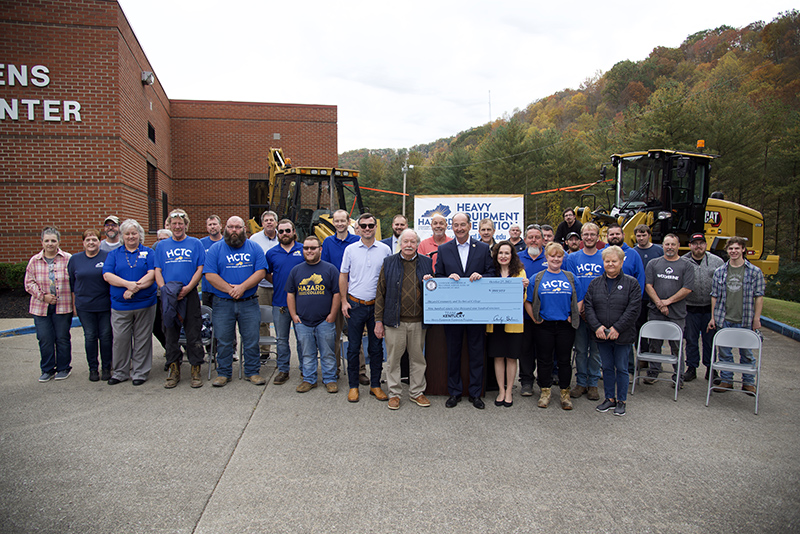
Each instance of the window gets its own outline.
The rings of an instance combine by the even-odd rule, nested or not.
[[[148,123],[148,137],[154,144],[156,140],[156,134],[154,126],[149,122]]]
[[[147,164],[148,203],[148,212],[149,232],[154,233],[162,227],[166,214],[159,220],[161,214],[158,208],[158,190],[157,167],[148,161]]]

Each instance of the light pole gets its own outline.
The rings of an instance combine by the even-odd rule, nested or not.
[[[403,176],[403,201],[402,214],[405,218],[406,214],[406,195],[407,177],[407,173],[409,169],[413,169],[415,165],[408,165],[406,160],[402,168]]]

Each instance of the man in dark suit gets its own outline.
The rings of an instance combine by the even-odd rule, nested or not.
[[[398,214],[394,216],[392,223],[392,236],[380,241],[389,246],[389,247],[393,254],[400,251],[399,244],[400,236],[404,230],[408,228],[407,218],[403,214]]]
[[[452,219],[451,225],[456,239],[439,246],[435,272],[437,277],[447,277],[457,280],[467,276],[472,283],[484,276],[494,276],[494,266],[489,247],[485,244],[470,237],[471,222],[468,214],[458,212]],[[483,409],[484,405],[481,397],[483,373],[485,325],[463,324],[449,324],[444,326],[448,350],[448,388],[450,395],[445,407],[451,408],[456,406],[461,399],[463,390],[461,375],[461,363],[462,341],[465,331],[467,336],[469,359],[469,399],[476,408]]]

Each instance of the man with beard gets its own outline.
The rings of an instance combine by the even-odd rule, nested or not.
[[[484,351],[485,325],[479,324],[444,324],[447,345],[448,363],[448,389],[450,396],[446,403],[447,408],[454,408],[462,399],[463,385],[461,375],[462,348],[464,333],[467,337],[469,360],[469,399],[475,408],[484,409],[485,405],[481,398],[484,373]],[[464,277],[473,283],[485,276],[495,276],[495,270],[493,260],[488,246],[470,237],[471,220],[468,214],[459,212],[452,219],[452,227],[456,238],[440,246],[436,264],[436,277],[448,277],[457,281]]]
[[[519,359],[519,371],[522,396],[533,396],[534,376],[536,368],[536,359],[534,339],[534,332],[535,324],[529,314],[524,313],[523,351]],[[544,252],[542,231],[539,225],[532,224],[527,227],[525,237],[526,249],[519,253],[519,257],[523,264],[527,278],[533,279],[537,273],[546,269],[547,264]]]
[[[521,237],[521,229],[518,224],[514,224],[509,227],[509,237],[508,241],[512,244],[517,252],[518,253],[522,252],[526,247],[526,243]]]
[[[575,232],[570,232],[566,238],[565,243],[567,250],[567,254],[570,254],[580,250],[581,242],[581,238],[579,234]]]
[[[675,234],[667,234],[663,240],[664,256],[648,263],[646,270],[646,291],[651,300],[648,320],[670,321],[675,323],[683,330],[685,325],[686,309],[686,297],[691,293],[694,286],[694,268],[687,262],[682,260],[678,254],[679,240]],[[653,384],[661,370],[661,364],[657,362],[650,362],[650,367],[648,371],[648,378],[644,379],[644,384]],[[670,341],[671,354],[679,358],[678,364],[674,365],[676,375],[679,371],[681,355],[678,354],[679,345],[678,341]],[[649,352],[660,354],[663,340],[650,340],[649,347]],[[683,377],[679,376],[675,378],[682,387]]]
[[[277,364],[278,372],[274,379],[273,383],[277,385],[284,384],[289,378],[291,352],[289,344],[289,334],[292,320],[288,307],[286,288],[286,282],[293,267],[303,262],[303,247],[294,240],[296,236],[294,223],[287,219],[282,219],[277,226],[277,233],[280,244],[268,250],[266,254],[267,266],[267,278],[273,285],[272,304],[273,308],[273,321],[275,326],[277,342]],[[301,343],[295,330],[295,335],[298,353],[302,353]],[[300,361],[299,368],[302,373],[302,365]]]
[[[333,393],[338,392],[336,372],[335,341],[335,324],[340,304],[340,298],[338,281],[340,272],[330,263],[321,261],[321,244],[317,236],[311,235],[304,240],[303,251],[305,262],[297,265],[291,270],[287,284],[287,299],[289,311],[302,344],[301,360],[302,366],[302,383],[295,389],[300,394],[317,387],[318,373],[317,357],[318,351],[322,372],[322,378],[328,392]]]
[[[109,252],[123,245],[120,239],[119,224],[120,221],[118,217],[114,215],[109,215],[104,222],[104,231],[107,238],[100,243],[100,251]]]
[[[214,294],[214,311],[213,315],[214,333],[218,343],[217,376],[212,382],[213,387],[221,387],[227,384],[232,376],[232,363],[237,323],[242,339],[245,377],[253,384],[262,385],[267,382],[260,374],[259,336],[260,314],[257,293],[258,282],[266,275],[267,262],[262,247],[246,237],[244,220],[236,215],[228,219],[223,235],[224,242],[217,244],[209,249],[204,267],[208,290]]]
[[[181,351],[179,340],[182,324],[186,337],[186,354],[191,366],[191,387],[196,388],[203,387],[200,367],[204,360],[204,353],[201,337],[202,320],[197,286],[201,279],[206,252],[198,239],[187,235],[189,216],[182,210],[176,209],[168,215],[173,238],[161,242],[155,255],[155,280],[161,292],[161,300],[166,346],[166,358],[169,369],[169,374],[164,387],[170,389],[176,387],[180,379]],[[168,309],[175,305],[178,310],[183,299],[186,307],[181,319],[180,311],[176,313],[178,320],[167,323],[169,319]]]
[[[575,212],[572,208],[568,208],[563,211],[563,216],[564,220],[558,226],[553,240],[558,243],[563,244],[566,236],[572,232],[582,235],[582,225],[576,218]]]
[[[437,213],[432,216],[430,224],[433,235],[430,237],[422,240],[418,248],[418,253],[425,255],[432,259],[435,272],[436,262],[436,254],[438,254],[438,248],[445,243],[452,239],[446,235],[447,225],[447,219],[442,215]]]
[[[565,261],[565,270],[570,271],[575,277],[579,311],[581,316],[579,326],[576,331],[574,343],[575,349],[576,385],[570,392],[570,397],[578,398],[587,392],[587,398],[591,401],[599,400],[599,394],[597,384],[601,374],[601,363],[597,345],[591,335],[591,329],[584,317],[584,298],[590,282],[595,278],[603,274],[604,264],[602,257],[597,248],[599,229],[595,223],[587,223],[582,226],[581,232],[584,248],[568,255]],[[561,383],[562,389],[568,386]]]
[[[400,236],[404,230],[408,228],[407,218],[403,214],[398,214],[394,216],[392,223],[392,235],[386,239],[380,240],[389,247],[393,254],[400,251]]]
[[[221,222],[221,218],[217,215],[211,215],[206,219],[206,224],[208,235],[200,240],[207,255],[212,245],[223,239]],[[202,285],[202,304],[213,308],[213,293],[209,284],[208,284],[204,274]]]

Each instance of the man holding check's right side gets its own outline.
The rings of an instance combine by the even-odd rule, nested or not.
[[[435,271],[436,277],[447,277],[457,280],[467,276],[472,283],[484,276],[495,276],[494,267],[489,247],[485,244],[470,237],[471,222],[468,214],[458,212],[452,219],[451,226],[456,238],[439,246]],[[481,398],[483,375],[485,325],[475,324],[444,324],[447,343],[448,365],[448,389],[450,396],[446,403],[446,407],[451,408],[455,407],[461,399],[463,391],[461,372],[462,339],[466,330],[469,358],[469,397],[474,407],[482,410],[485,406]]]

